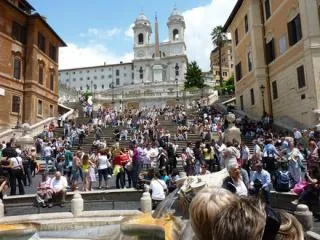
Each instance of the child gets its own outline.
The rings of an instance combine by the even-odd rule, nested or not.
[[[91,161],[89,161],[89,166],[90,164],[88,175],[87,174],[88,181],[87,179],[88,183],[88,191],[91,191],[92,189],[92,183],[96,181],[95,167],[96,167],[94,163]]]
[[[83,180],[83,191],[87,191],[90,180],[89,174],[90,166],[89,156],[86,153],[83,157],[82,161],[83,161],[81,168],[82,168]]]

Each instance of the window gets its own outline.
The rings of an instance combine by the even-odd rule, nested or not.
[[[252,70],[253,63],[252,54],[252,50],[250,47],[247,54],[248,67],[248,71],[251,72]]]
[[[118,77],[116,80],[116,85],[120,85],[120,79]]]
[[[95,83],[94,85],[94,89],[96,90],[97,89],[97,85]]]
[[[124,73],[124,77],[127,77],[127,75],[128,74]]]
[[[101,69],[101,72],[105,71],[103,70],[105,69]]]
[[[240,96],[240,108],[243,112],[244,109],[243,96]]]
[[[144,42],[144,37],[142,33],[141,32],[138,36],[138,44],[143,44]]]
[[[80,77],[80,81],[83,81],[83,79],[84,78]]]
[[[49,51],[49,56],[53,61],[57,61],[57,49],[54,45],[50,44]]]
[[[270,0],[265,0],[264,4],[265,8],[265,16],[266,20],[269,19],[269,18],[271,15]]]
[[[223,72],[223,76],[227,77],[225,76],[227,76],[227,72]]]
[[[53,117],[54,115],[54,107],[55,106],[51,105],[49,107],[49,113],[50,117]]]
[[[274,100],[278,98],[278,94],[277,83],[278,82],[274,81],[272,83],[272,88],[273,98]]]
[[[112,78],[112,75],[110,74],[107,76],[110,78]]]
[[[104,89],[104,88],[105,87],[103,83],[101,87],[102,87],[102,89]]]
[[[173,40],[179,40],[179,31],[176,29],[174,29],[173,32]]]
[[[238,29],[236,29],[235,32],[235,42],[237,46],[239,41],[238,36]]]
[[[236,72],[236,81],[237,81],[241,80],[242,76],[241,62],[239,62],[236,66],[235,68]]]
[[[97,76],[94,76],[94,79],[97,79]]]
[[[289,45],[292,46],[299,41],[302,37],[302,31],[301,27],[300,14],[298,14],[295,18],[288,23],[288,31]]]
[[[116,72],[116,76],[119,76],[120,74],[120,72],[117,68]]]
[[[42,115],[43,111],[43,104],[42,100],[38,100],[37,109],[37,115]]]
[[[248,17],[249,16],[245,15],[245,33],[247,33],[249,28],[248,23]]]
[[[143,70],[141,66],[139,70],[140,75],[140,79],[143,79]]]
[[[88,91],[90,88],[90,87],[87,83],[86,87]]]
[[[304,67],[302,64],[301,66],[297,68],[298,82],[298,88],[302,88],[306,86],[305,79]]]
[[[11,34],[13,39],[18,41],[24,44],[26,43],[26,28],[18,23],[14,21],[13,20],[12,25]]]
[[[90,77],[87,77],[87,80],[90,80]]]
[[[50,74],[50,85],[49,83],[50,87],[49,85],[51,91],[54,91],[54,74],[52,71]],[[75,78],[74,77],[73,81],[77,80]]]
[[[83,87],[81,85],[80,88],[81,92],[83,89]]]
[[[275,58],[274,45],[274,39],[273,39],[267,43],[266,46],[266,56],[267,64],[271,63]]]
[[[88,73],[91,71],[87,70],[87,74]]]
[[[132,73],[132,81],[134,78],[134,73]]]
[[[14,70],[13,77],[18,80],[22,79],[21,78],[21,59],[17,57],[14,57]]]
[[[281,55],[282,54],[287,50],[286,37],[284,34],[279,40],[279,49],[280,47],[279,51]]]
[[[103,76],[102,74],[101,79],[104,79],[104,75]]]
[[[20,113],[20,97],[18,96],[12,96],[12,112],[15,113]]]
[[[256,104],[255,103],[254,93],[254,89],[253,88],[251,89],[250,90],[251,104],[252,105]]]
[[[45,37],[41,34],[43,33],[38,32],[38,45],[39,49],[43,51],[44,53],[45,51]]]
[[[76,78],[73,78],[73,81],[76,82]]]
[[[43,65],[39,65],[39,69],[38,82],[39,84],[43,85]]]

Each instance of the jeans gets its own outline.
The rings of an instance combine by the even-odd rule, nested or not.
[[[140,172],[141,167],[140,166],[140,162],[138,161],[133,161],[132,164],[133,164],[132,173],[132,179],[133,187],[135,188],[137,187],[138,177],[138,176]]]
[[[125,184],[125,173],[123,169],[121,169],[117,175],[116,178],[116,188],[120,189],[120,188],[124,188]],[[119,183],[120,181],[120,185]],[[121,184],[121,187],[120,186]]]
[[[16,181],[18,181],[19,194],[22,195],[24,195],[23,179],[23,173],[22,169],[11,169],[10,172],[10,184],[11,188],[10,195],[16,195]]]
[[[106,186],[107,184],[108,177],[107,179],[108,172],[108,169],[107,168],[103,169],[98,169],[99,186],[100,187],[101,187],[102,179],[103,177],[105,182]]]
[[[51,160],[51,156],[46,156],[45,159],[45,170],[47,173],[49,169],[48,168],[49,161]]]
[[[201,165],[199,160],[196,160],[194,167],[194,174],[196,175],[200,175],[200,165]]]
[[[132,178],[131,180],[132,176],[132,169],[130,172],[128,169],[124,168],[125,170],[125,174],[127,175],[128,179],[128,188],[131,188],[131,184]],[[124,179],[125,181],[125,176]]]

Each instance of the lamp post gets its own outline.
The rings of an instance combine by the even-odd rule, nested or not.
[[[265,103],[264,98],[265,86],[262,84],[260,87],[261,94],[262,98],[263,112],[263,117],[265,114]]]
[[[175,66],[175,67],[176,85],[177,90],[176,91],[176,101],[179,101],[179,91],[178,82],[179,70],[179,66],[177,62]]]

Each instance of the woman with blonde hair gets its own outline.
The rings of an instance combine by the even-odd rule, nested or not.
[[[229,191],[225,189],[219,188],[205,188],[198,193],[193,199],[191,203],[189,208],[190,220],[191,225],[198,240],[213,239],[212,233],[213,223],[215,220],[217,214],[226,206],[233,202],[238,201],[238,197]]]
[[[212,228],[212,236],[210,239],[237,240],[246,240],[250,239],[259,240],[266,239],[270,240],[273,238],[264,238],[264,232],[266,224],[267,216],[264,206],[265,205],[256,200],[244,198],[240,198],[238,201],[234,201],[223,207],[223,209],[216,214],[214,220],[211,224]]]
[[[286,212],[280,210],[279,215],[280,213],[281,224],[275,238],[275,240],[303,240],[304,238],[304,234],[302,226],[298,220],[292,215]]]

